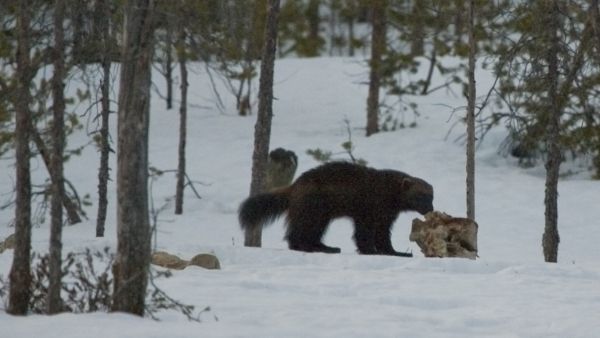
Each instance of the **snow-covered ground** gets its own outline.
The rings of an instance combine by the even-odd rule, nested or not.
[[[245,248],[236,213],[239,203],[248,195],[255,116],[236,117],[233,101],[223,93],[227,108],[223,113],[213,108],[214,95],[206,75],[198,69],[191,78],[188,141],[188,171],[203,199],[198,199],[187,189],[183,215],[175,217],[171,200],[175,190],[175,174],[169,173],[153,182],[152,197],[157,209],[167,203],[167,209],[159,214],[156,248],[187,258],[204,251],[217,254],[223,270],[188,268],[158,282],[171,296],[200,309],[210,305],[211,311],[202,314],[203,323],[188,322],[182,315],[171,312],[159,313],[160,322],[119,314],[102,314],[12,317],[0,310],[0,337],[129,337],[486,337],[598,337],[600,333],[600,183],[582,175],[560,180],[559,227],[561,239],[558,264],[544,264],[541,243],[544,220],[543,196],[544,190],[543,166],[527,169],[516,166],[514,159],[498,156],[497,149],[505,134],[501,127],[489,133],[477,152],[477,207],[479,260],[424,258],[416,244],[408,241],[411,221],[418,213],[401,214],[394,227],[393,242],[398,251],[413,250],[414,258],[360,256],[355,253],[351,224],[346,219],[333,222],[324,243],[342,248],[342,255],[308,254],[287,250],[282,220],[265,229],[262,248]],[[448,138],[447,133],[462,113],[453,113],[451,108],[465,105],[464,99],[448,91],[438,91],[428,97],[417,98],[421,113],[416,126],[364,138],[367,72],[362,61],[348,58],[284,59],[276,63],[275,96],[271,148],[282,147],[295,151],[299,158],[298,174],[319,164],[305,153],[308,148],[342,152],[341,144],[348,139],[345,120],[350,121],[355,156],[367,160],[370,166],[401,170],[429,181],[435,189],[434,208],[458,217],[465,214],[465,146],[453,140],[463,132],[463,125],[456,126]],[[163,170],[176,169],[178,118],[177,109],[166,111],[164,102],[154,95],[152,109],[150,140],[150,165]],[[90,220],[64,229],[64,252],[116,246],[115,215],[115,186],[109,187],[109,215],[105,239],[95,239],[95,204],[87,209]],[[96,195],[97,152],[89,146],[81,156],[72,158],[66,165],[67,175],[82,194]],[[1,159],[0,191],[10,192],[14,179],[13,159]],[[47,251],[49,226],[44,224],[33,229],[33,249],[39,252]],[[7,276],[12,260],[11,250],[0,255],[0,274]],[[89,138],[82,132],[68,140],[71,148],[87,143]],[[33,161],[36,183],[44,179],[43,163]],[[489,77],[479,74],[477,79],[480,92],[488,90]],[[2,223],[7,224],[15,210],[0,211]],[[0,240],[14,229],[0,225]],[[155,78],[156,88],[165,88],[158,74]],[[413,115],[406,115],[407,122],[413,122]]]

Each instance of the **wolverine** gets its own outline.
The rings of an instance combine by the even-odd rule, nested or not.
[[[353,237],[359,253],[410,257],[413,254],[394,251],[391,241],[391,228],[399,213],[406,211],[416,211],[423,215],[433,210],[433,187],[428,183],[421,179],[396,170],[380,170],[346,162],[331,162],[312,169],[302,174],[292,185],[248,198],[239,207],[239,221],[242,229],[254,229],[271,223],[287,211],[287,229],[285,237],[290,249],[307,252],[340,253],[341,249],[323,244],[322,239],[331,221],[340,217],[350,217],[354,223],[354,233]]]

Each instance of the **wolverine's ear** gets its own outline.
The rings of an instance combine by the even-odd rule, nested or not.
[[[414,179],[413,181],[410,177],[403,177],[400,182],[402,189],[407,189],[411,187],[414,183]]]

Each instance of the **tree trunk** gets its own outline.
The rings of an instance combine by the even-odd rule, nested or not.
[[[435,45],[434,45],[431,50],[430,63],[427,75],[421,91],[421,95],[427,95],[429,91],[429,87],[430,87],[434,70],[437,63],[437,49]]]
[[[476,91],[475,84],[476,44],[474,36],[474,9],[475,5],[474,0],[469,0],[468,17],[469,50],[468,73],[468,93],[467,116],[467,139],[466,154],[467,158],[466,163],[466,192],[467,218],[475,221],[475,109]]]
[[[560,47],[560,43],[558,34],[560,9],[557,1],[555,0],[546,4],[546,16],[547,24],[545,25],[548,36],[548,47],[546,57],[548,64],[548,99],[550,103],[547,114],[548,114],[546,132],[546,145],[548,153],[545,165],[546,171],[545,196],[545,230],[543,236],[542,242],[544,257],[546,262],[557,262],[559,240],[558,225],[558,208],[557,204],[558,196],[558,184],[561,155],[559,141],[559,133],[561,113],[560,99],[558,93],[558,55]]]
[[[462,42],[464,30],[464,1],[461,0],[455,1],[454,26],[454,31],[453,33],[455,37],[455,45],[460,45]]]
[[[265,190],[266,172],[271,131],[273,90],[274,63],[276,50],[277,27],[280,4],[280,0],[268,0],[267,18],[259,85],[259,100],[258,104],[257,121],[255,127],[255,134],[252,171],[252,178],[250,190],[250,196],[257,195]],[[262,229],[258,228],[255,230],[248,230],[245,234],[245,246],[260,247],[261,241]]]
[[[88,55],[85,50],[86,41],[85,40],[85,25],[86,21],[85,16],[86,6],[85,2],[80,2],[75,6],[71,9],[73,9],[70,20],[71,20],[72,32],[72,51],[71,51],[73,62],[76,64],[85,64],[87,60],[85,56]]]
[[[148,201],[148,140],[152,53],[153,49],[153,26],[154,0],[130,0],[126,3],[120,84],[118,118],[117,188],[117,231],[118,243],[116,259],[113,268],[114,280],[113,311],[122,311],[143,316],[145,308],[145,299],[150,258],[151,243]]]
[[[595,44],[596,54],[597,57],[600,53],[600,16],[599,5],[598,0],[590,0],[590,19],[592,23],[592,27],[593,43]],[[593,159],[593,164],[595,168],[595,174],[593,178],[600,179],[600,144],[599,144]],[[600,127],[595,126],[596,134],[600,135]]]
[[[348,27],[348,36],[349,50],[348,52],[350,57],[354,57],[355,55],[355,44],[354,23],[354,18],[350,18],[347,23]]]
[[[172,27],[168,21],[166,24],[165,58],[165,78],[167,87],[166,102],[166,106],[167,110],[172,109],[173,93],[173,66],[172,47],[173,43],[172,38]]]
[[[336,29],[338,25],[338,11],[335,7],[333,1],[329,3],[328,12],[329,10],[328,20],[329,32],[328,30],[329,40],[329,47],[328,54],[330,57],[333,56],[334,51],[334,47],[336,44],[336,36],[337,34]],[[338,54],[340,49],[338,46]]]
[[[236,109],[238,110],[238,114],[241,116],[246,116],[247,112],[243,106],[243,91],[246,80],[245,78],[241,78],[239,82],[239,86],[236,95],[235,93],[236,99]]]
[[[423,55],[425,50],[424,47],[426,33],[425,32],[426,25],[420,23],[411,26],[410,37],[410,52],[412,56],[419,56]],[[413,19],[418,20],[423,18],[427,9],[425,3],[422,1],[415,1],[412,8],[411,15]]]
[[[64,91],[65,65],[65,48],[63,23],[65,11],[65,0],[56,0],[54,10],[54,53],[53,58],[54,72],[52,80],[53,104],[53,113],[52,136],[53,144],[51,162],[52,187],[51,202],[51,224],[49,258],[49,283],[47,299],[48,314],[55,314],[62,310],[61,290],[62,272],[62,227],[63,223],[62,200],[64,193],[63,159],[64,139],[64,120],[65,102]]]
[[[30,268],[31,248],[31,193],[30,160],[30,150],[29,146],[31,122],[29,107],[31,96],[29,91],[31,79],[30,60],[29,54],[30,48],[30,5],[28,0],[21,0],[19,3],[17,21],[17,64],[16,75],[18,83],[18,90],[15,104],[16,114],[15,143],[16,165],[16,197],[15,248],[13,256],[13,261],[9,277],[10,288],[9,293],[9,302],[7,312],[14,315],[25,315],[28,310],[29,301],[31,296],[31,283],[32,277]]]
[[[599,6],[598,0],[590,0],[590,19],[592,22],[592,27],[594,39],[596,46],[597,53],[600,53],[600,14],[598,6]]]
[[[252,95],[252,79],[248,79],[248,84],[246,88],[246,94],[244,98],[242,100],[242,107],[244,107],[246,111],[246,115],[252,115],[252,109],[250,101],[250,99]]]
[[[370,64],[370,72],[369,89],[367,101],[367,117],[366,136],[369,136],[379,131],[379,124],[378,120],[379,110],[379,96],[381,77],[382,57],[385,52],[386,46],[386,29],[385,20],[386,0],[374,0],[371,2],[372,10],[371,16],[372,22],[371,57]]]
[[[103,44],[102,59],[101,64],[103,75],[101,86],[101,116],[100,139],[100,165],[98,175],[98,211],[96,229],[96,237],[104,237],[104,235],[108,201],[107,196],[107,188],[109,177],[109,155],[111,150],[110,146],[109,133],[110,97],[110,69],[111,65],[110,56],[110,6],[107,0],[98,0],[97,6],[102,7],[97,11],[102,14],[99,23],[99,32],[98,36],[102,37]]]
[[[311,57],[315,57],[319,55],[321,46],[319,34],[321,21],[320,16],[320,0],[309,0],[307,5],[306,14],[307,19],[308,23],[308,47],[307,51],[306,56]]]
[[[181,78],[181,83],[180,88],[181,92],[180,115],[179,141],[178,150],[178,165],[176,191],[175,208],[175,214],[182,214],[183,212],[184,189],[185,185],[186,165],[186,156],[185,152],[186,148],[187,122],[187,96],[188,82],[187,59],[185,47],[185,42],[186,36],[185,31],[182,26],[180,34],[179,42],[177,47]]]

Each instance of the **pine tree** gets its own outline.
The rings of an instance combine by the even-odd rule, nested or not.
[[[595,105],[593,97],[600,83],[598,63],[593,56],[593,44],[589,43],[592,36],[592,6],[587,11],[577,6],[565,7],[560,1],[520,3],[515,6],[509,19],[505,21],[507,32],[518,32],[519,39],[498,44],[496,53],[501,57],[495,68],[500,80],[499,88],[500,98],[507,105],[508,113],[497,112],[493,120],[508,119],[513,129],[511,136],[518,142],[512,147],[513,154],[531,156],[544,153],[546,173],[545,198],[545,230],[542,239],[544,258],[547,262],[556,262],[558,258],[559,235],[558,230],[558,185],[561,162],[565,159],[568,153],[575,154],[598,145],[598,140],[592,137],[597,114],[586,112],[587,108]]]
[[[548,66],[548,31],[540,13],[546,11],[540,2],[514,4],[510,14],[496,21],[503,22],[504,39],[498,39],[495,47],[489,50],[500,57],[494,68],[500,81],[497,89],[499,100],[504,106],[495,110],[491,123],[505,122],[510,128],[510,136],[507,140],[507,153],[511,153],[524,159],[523,163],[531,164],[541,158],[546,158],[550,150],[545,142],[549,119],[549,94],[547,90],[548,73],[544,71]],[[558,75],[557,93],[561,116],[559,123],[559,146],[564,160],[586,154],[595,159],[600,158],[600,117],[596,110],[595,98],[600,92],[600,60],[592,38],[594,34],[593,6],[585,6],[584,1],[578,1],[578,6],[564,6],[559,2],[557,63]],[[600,166],[600,161],[592,162],[597,171]],[[520,39],[511,39],[518,35]]]

